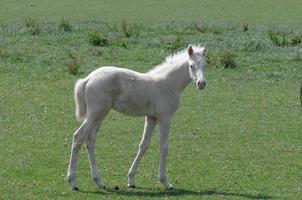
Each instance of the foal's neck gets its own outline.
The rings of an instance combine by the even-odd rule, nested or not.
[[[172,90],[176,92],[182,92],[185,87],[187,86],[191,79],[190,77],[189,70],[189,65],[187,61],[182,62],[174,66],[167,66],[169,67],[165,70],[157,72],[159,73],[153,74],[154,78],[155,78],[163,84],[170,88]]]

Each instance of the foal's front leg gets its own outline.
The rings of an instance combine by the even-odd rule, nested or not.
[[[133,162],[129,170],[128,175],[128,186],[131,187],[135,187],[135,183],[134,178],[135,175],[140,161],[143,156],[147,150],[149,146],[154,128],[156,126],[157,122],[155,118],[146,116],[148,117],[145,118],[145,125],[143,134],[142,139],[139,146],[139,150],[134,161]]]
[[[171,121],[171,117],[164,117],[166,118],[162,118],[159,122],[160,130],[160,161],[159,176],[159,180],[163,183],[166,188],[170,190],[173,189],[173,185],[169,182],[166,173],[166,159],[168,154],[169,146],[169,130]]]

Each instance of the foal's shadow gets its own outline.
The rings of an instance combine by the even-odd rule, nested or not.
[[[188,195],[193,196],[200,196],[198,197],[207,196],[218,196],[241,197],[249,199],[273,199],[273,197],[268,195],[262,194],[252,194],[247,192],[247,193],[224,191],[218,191],[215,189],[208,189],[200,191],[196,191],[184,189],[176,189],[169,191],[165,190],[159,191],[155,191],[147,188],[137,187],[139,188],[131,189],[126,189],[124,188],[116,190],[117,189],[109,189],[111,188],[101,191],[84,191],[80,190],[79,192],[86,193],[93,193],[103,195],[118,195],[132,197],[130,196],[137,197],[154,197],[154,198],[158,197],[171,196],[171,197],[176,196],[184,196]]]

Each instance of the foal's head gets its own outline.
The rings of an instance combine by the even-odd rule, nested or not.
[[[206,64],[205,56],[207,51],[207,47],[204,47],[194,48],[194,50],[192,46],[189,46],[187,52],[188,50],[189,60],[189,70],[191,79],[193,80],[196,85],[200,90],[205,88],[206,84],[205,74]]]

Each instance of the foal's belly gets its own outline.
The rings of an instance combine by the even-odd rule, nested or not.
[[[117,111],[121,113],[128,114],[126,115],[138,116],[153,115],[152,107],[151,102],[145,99],[137,98],[122,98],[124,97],[116,99],[113,103],[112,108]]]

